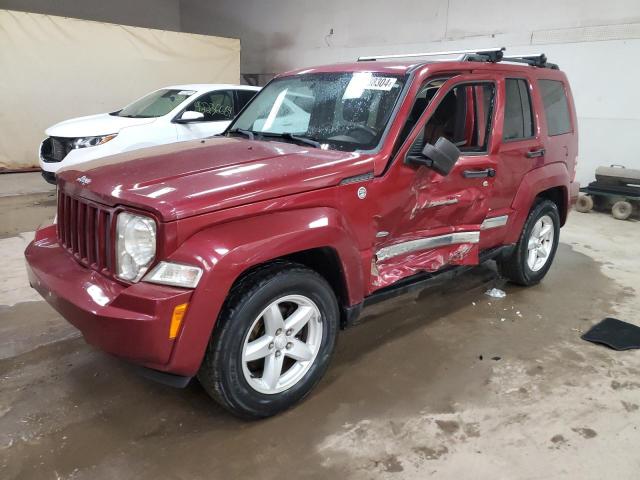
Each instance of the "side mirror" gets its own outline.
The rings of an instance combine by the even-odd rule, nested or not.
[[[460,156],[460,152],[456,145],[443,137],[440,137],[434,145],[426,144],[423,149],[421,155],[417,156],[406,156],[406,163],[419,166],[427,166],[443,176],[448,175]]]
[[[184,111],[180,117],[174,120],[177,123],[189,123],[196,122],[204,120],[204,114],[200,112],[192,111]]]

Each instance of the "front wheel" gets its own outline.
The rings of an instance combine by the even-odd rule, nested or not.
[[[551,266],[558,246],[560,226],[560,217],[556,204],[549,200],[542,200],[536,204],[529,214],[519,240],[510,256],[497,262],[500,273],[509,280],[517,284],[527,286],[539,283],[546,274]]]
[[[268,417],[288,408],[308,394],[325,372],[335,345],[339,321],[339,309],[334,293],[324,278],[312,270],[293,263],[280,262],[255,271],[242,279],[233,289],[219,319],[198,375],[199,380],[207,392],[223,406],[236,415],[249,418]]]

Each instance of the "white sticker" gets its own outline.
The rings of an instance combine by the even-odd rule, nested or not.
[[[390,91],[396,82],[396,78],[390,77],[374,77],[371,72],[357,72],[353,74],[342,98],[345,99],[360,98],[365,90],[373,90]]]
[[[184,96],[190,96],[194,94],[196,92],[192,90],[182,90],[177,93],[177,95]]]
[[[394,86],[396,82],[396,78],[390,77],[375,77],[371,76],[368,86],[364,87],[367,89],[374,90],[390,91],[393,86]]]

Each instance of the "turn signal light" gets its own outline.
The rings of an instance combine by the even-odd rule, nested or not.
[[[175,339],[177,335],[181,325],[183,319],[187,309],[188,303],[184,303],[176,306],[173,311],[170,326],[169,339]]]

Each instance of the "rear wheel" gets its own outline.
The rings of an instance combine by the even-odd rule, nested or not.
[[[545,276],[552,264],[558,245],[560,225],[560,219],[558,209],[555,203],[549,200],[541,200],[532,209],[525,223],[519,240],[510,256],[497,262],[501,274],[514,283],[526,286],[537,284]]]
[[[631,203],[626,201],[617,201],[612,207],[612,216],[619,220],[624,220],[628,219],[631,215],[633,209]]]
[[[325,372],[335,345],[339,319],[338,305],[334,293],[324,278],[315,272],[302,266],[287,262],[280,262],[250,273],[234,287],[218,322],[199,372],[198,377],[205,390],[224,407],[239,416],[251,418],[268,417],[288,408],[308,394]]]

